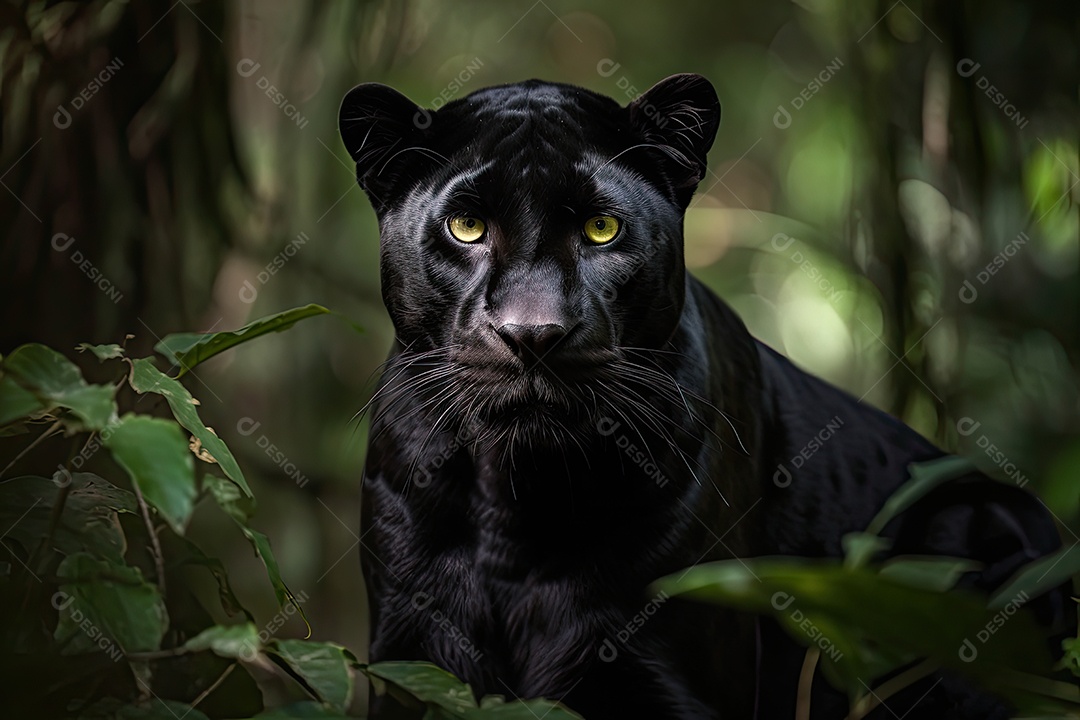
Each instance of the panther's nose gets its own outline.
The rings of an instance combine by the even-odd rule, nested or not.
[[[514,354],[523,361],[526,367],[530,367],[543,359],[567,334],[566,328],[558,324],[530,325],[511,324],[507,323],[499,327],[495,330]]]

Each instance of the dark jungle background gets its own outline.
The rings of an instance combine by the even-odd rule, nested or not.
[[[902,419],[949,449],[969,454],[983,469],[1036,490],[1062,523],[1067,544],[1080,535],[1080,214],[1080,9],[1074,0],[965,2],[824,0],[655,3],[549,0],[496,3],[413,0],[402,2],[1,1],[0,6],[0,103],[0,353],[34,340],[69,354],[78,342],[122,342],[145,353],[167,332],[233,329],[261,315],[312,302],[336,310],[364,329],[359,333],[327,317],[212,360],[188,378],[204,419],[233,448],[259,499],[258,526],[272,538],[283,576],[306,600],[314,637],[365,649],[365,603],[358,563],[359,487],[367,425],[352,421],[392,340],[379,292],[376,221],[335,129],[340,98],[355,83],[374,80],[391,84],[425,107],[435,107],[483,86],[535,77],[577,84],[626,102],[668,74],[693,70],[713,80],[724,109],[707,176],[686,217],[686,255],[689,268],[736,308],[753,332],[803,366]],[[206,550],[224,559],[237,593],[262,623],[277,611],[251,548],[225,538]],[[196,513],[191,530],[212,541],[224,519]],[[302,624],[291,619],[283,634],[303,634]]]

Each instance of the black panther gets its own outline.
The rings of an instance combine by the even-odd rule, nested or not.
[[[944,453],[898,420],[803,372],[751,336],[734,312],[684,269],[681,225],[720,122],[720,105],[710,82],[695,74],[668,77],[626,107],[586,89],[536,80],[480,90],[435,111],[423,110],[387,85],[363,84],[346,94],[340,113],[340,132],[380,222],[382,294],[397,336],[371,405],[370,438],[363,483],[362,560],[371,614],[370,660],[429,660],[457,674],[479,694],[554,698],[588,718],[793,718],[802,650],[769,621],[645,592],[652,580],[703,561],[768,555],[839,556],[843,534],[865,527],[887,496],[907,478],[908,464],[941,457]],[[897,553],[962,555],[986,564],[967,584],[991,590],[1020,565],[1059,547],[1058,533],[1037,499],[973,475],[930,494],[888,528]],[[1007,718],[1007,708],[950,677],[932,686],[929,680],[890,700],[889,711],[915,718]],[[814,685],[813,717],[841,718],[847,700],[822,682]],[[1063,593],[1037,603],[1041,621],[1060,630],[1068,621]],[[391,707],[376,703],[375,714],[390,717]]]

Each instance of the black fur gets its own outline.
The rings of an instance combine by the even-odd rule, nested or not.
[[[682,216],[699,181],[721,116],[713,86],[696,74],[664,80],[628,107],[578,87],[533,81],[481,90],[431,113],[384,85],[364,84],[349,92],[341,108],[340,131],[380,219],[382,294],[398,335],[373,403],[370,445],[364,478],[362,559],[371,607],[371,660],[430,660],[464,678],[478,693],[559,699],[586,717],[751,718],[791,718],[802,651],[772,623],[694,603],[646,597],[645,589],[655,578],[704,561],[778,554],[837,556],[842,535],[865,527],[883,501],[907,476],[907,464],[943,454],[901,422],[804,373],[752,338],[730,309],[684,270]],[[1020,491],[970,477],[961,495],[945,489],[925,499],[889,528],[900,550],[968,555],[990,565],[968,581],[988,589],[1025,561],[1053,550],[1060,541],[1040,505]],[[992,717],[1003,708],[950,679],[934,689],[911,718]],[[584,221],[595,214],[621,218],[620,236],[608,245],[592,245],[581,235]],[[447,219],[463,213],[484,219],[487,234],[477,243],[461,243],[448,232]],[[843,717],[847,700],[819,681],[814,698],[815,717]],[[1062,625],[1066,610],[1059,596],[1041,605],[1045,623]],[[833,435],[798,468],[790,460],[824,431]],[[899,716],[918,699],[925,685],[889,703]],[[630,622],[636,629],[624,642],[617,633]]]

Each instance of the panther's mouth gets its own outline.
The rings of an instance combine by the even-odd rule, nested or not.
[[[564,433],[580,432],[591,425],[590,405],[587,400],[592,392],[580,382],[560,378],[545,372],[530,371],[509,376],[485,373],[486,377],[473,379],[466,393],[474,398],[474,422],[478,422],[497,435],[549,444]]]
[[[512,413],[537,413],[553,415],[567,414],[579,403],[575,397],[575,385],[548,373],[532,371],[508,377],[503,377],[494,381],[487,379],[474,384],[475,391],[484,397],[488,406],[495,414]],[[576,387],[577,393],[581,393],[581,387]]]

